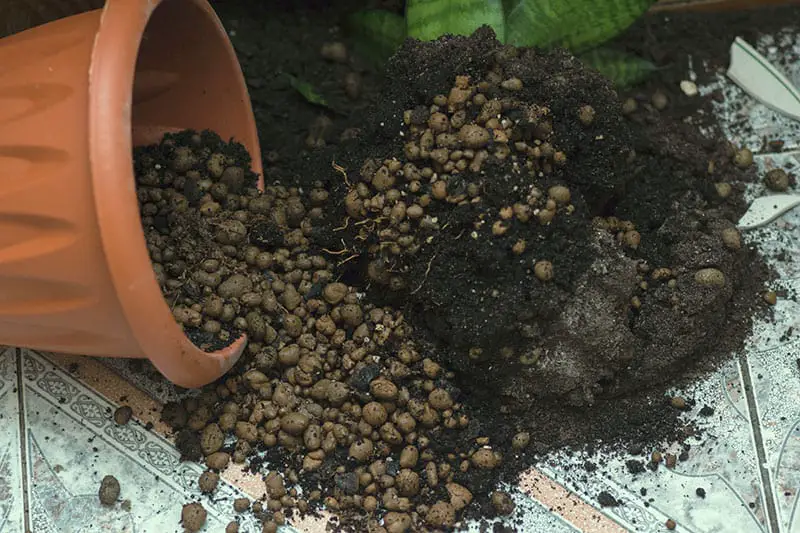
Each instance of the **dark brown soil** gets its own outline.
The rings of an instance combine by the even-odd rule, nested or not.
[[[732,166],[730,147],[724,142],[706,141],[688,127],[662,123],[657,113],[624,122],[616,98],[607,83],[583,70],[579,64],[562,53],[531,53],[518,60],[508,60],[504,70],[524,81],[523,99],[549,107],[553,118],[553,146],[567,154],[567,163],[534,184],[542,190],[560,183],[572,190],[574,212],[543,227],[515,223],[502,238],[459,238],[472,231],[476,213],[491,213],[520,199],[528,178],[514,174],[512,161],[496,162],[473,179],[468,172],[456,177],[481,181],[483,202],[460,210],[433,202],[429,211],[446,229],[429,234],[433,241],[412,258],[393,266],[411,281],[388,301],[395,305],[407,304],[408,314],[443,356],[474,387],[488,386],[525,406],[539,397],[566,397],[576,405],[654,385],[684,371],[686,362],[731,351],[749,332],[748,321],[731,323],[727,311],[735,312],[737,302],[750,308],[764,278],[748,273],[758,261],[753,251],[726,249],[718,235],[721,230],[731,227],[746,208],[738,193],[723,201],[714,184],[753,179]],[[373,118],[363,124],[365,143],[357,141],[336,154],[352,176],[368,157],[401,158],[404,139],[399,134],[400,110],[417,108],[437,94],[448,94],[454,75],[465,74],[480,80],[492,66],[496,46],[486,34],[473,40],[458,39],[419,48],[408,46],[394,59],[388,77],[409,81],[387,87]],[[630,221],[642,237],[637,250],[611,251],[592,223],[594,216]],[[533,368],[509,360],[499,364],[498,348],[510,344],[516,351],[539,345],[547,355]],[[722,290],[698,288],[692,277],[697,270],[712,267],[722,270],[727,281]],[[542,258],[552,262],[556,273],[552,284],[540,284],[531,279],[532,264]],[[597,117],[589,129],[578,124],[577,110],[587,102],[596,109]],[[329,171],[328,187],[342,198],[347,188],[338,174]],[[534,246],[517,258],[508,250],[522,237]],[[652,280],[652,273],[659,268],[672,269],[673,284]],[[366,279],[367,259],[350,264],[363,270],[348,273],[354,279]],[[330,210],[328,227],[339,227],[346,214]],[[338,242],[342,233],[323,234],[324,228],[316,237]],[[484,353],[477,361],[466,354],[476,346]],[[328,161],[323,157],[317,171],[306,175],[321,176]],[[643,303],[637,310],[628,305],[634,295]],[[385,297],[387,290],[376,288],[373,297]],[[652,285],[647,291],[637,288],[644,281]],[[720,338],[731,340],[720,351]],[[708,172],[710,160],[716,165],[713,175]],[[603,285],[602,296],[593,291]]]
[[[738,36],[754,45],[762,35],[774,35],[787,28],[797,28],[800,24],[800,10],[795,6],[786,6],[717,13],[684,13],[676,12],[647,14],[611,44],[640,55],[656,64],[659,68],[643,85],[626,92],[644,102],[649,101],[654,91],[659,90],[668,96],[669,104],[664,113],[679,121],[692,114],[694,122],[714,126],[714,120],[710,110],[710,98],[687,97],[679,88],[680,82],[687,79],[690,67],[697,73],[697,83],[702,84],[713,80],[717,74],[726,70],[729,64],[729,51],[734,39]],[[698,115],[698,110],[703,110],[704,114]]]
[[[744,207],[734,184],[732,197],[721,199],[714,184],[754,178],[730,166],[731,153],[725,143],[709,142],[673,120],[689,110],[676,95],[663,115],[642,107],[633,117],[623,118],[612,92],[601,78],[583,72],[571,57],[558,53],[531,54],[526,61],[505,60],[504,71],[524,81],[523,99],[550,107],[554,117],[554,146],[567,154],[567,165],[546,177],[541,185],[567,184],[575,211],[543,228],[514,227],[505,236],[481,247],[454,239],[478,211],[494,213],[516,195],[514,180],[496,179],[507,174],[509,165],[491,161],[485,169],[484,206],[460,216],[449,207],[431,204],[429,213],[452,223],[445,237],[407,263],[407,279],[419,281],[392,295],[367,283],[368,251],[336,269],[337,280],[366,289],[371,303],[399,306],[412,322],[417,349],[458,371],[453,379],[436,380],[469,415],[469,425],[455,431],[439,425],[426,433],[436,457],[474,453],[476,438],[487,435],[504,460],[498,468],[453,473],[452,480],[469,488],[476,497],[466,516],[495,516],[489,496],[499,479],[511,480],[540,454],[557,447],[619,442],[620,452],[638,455],[660,440],[680,440],[694,431],[679,421],[680,410],[672,407],[662,391],[684,379],[687,371],[702,372],[739,347],[749,328],[767,270],[751,250],[723,248],[716,234],[732,225]],[[260,129],[268,179],[310,190],[322,179],[331,197],[310,238],[308,254],[340,249],[344,233],[332,231],[344,221],[343,195],[348,191],[341,174],[330,167],[333,159],[356,181],[365,159],[402,157],[403,111],[427,104],[435,94],[447,94],[456,75],[484,76],[495,58],[489,36],[423,47],[407,46],[384,79],[351,57],[346,63],[332,63],[317,56],[322,43],[349,39],[335,27],[350,9],[349,4],[269,7],[226,2],[217,5],[231,30],[250,85]],[[321,486],[323,494],[340,498],[348,492],[352,463],[347,460],[347,448],[337,448],[318,470],[301,475],[297,481],[307,493]],[[533,339],[550,347],[535,369],[497,360],[491,349],[501,340],[516,339],[522,348],[533,341],[518,334],[521,324],[544,324]],[[530,268],[515,265],[507,250],[522,235],[537,245],[527,260],[546,258],[555,265],[555,278],[543,289],[531,283]],[[299,472],[304,456],[281,447],[256,447],[246,459],[250,469]],[[164,418],[178,429],[179,448],[186,459],[203,458],[201,438],[183,406],[169,405]],[[613,217],[631,222],[641,234],[641,246],[634,250],[618,246],[614,233],[601,237],[591,220]],[[217,394],[232,389],[254,362],[249,356],[225,379],[207,389],[207,424],[218,419],[225,404]],[[385,365],[356,367],[346,379],[359,403],[369,401],[369,384],[398,353],[387,346]],[[311,82],[333,103],[333,111],[309,105],[277,72],[287,72]],[[677,66],[685,39],[674,39],[677,45],[666,57],[676,70],[663,69],[642,95],[682,79]],[[322,114],[333,121],[324,136],[327,148],[312,150],[307,142],[310,128]],[[364,97],[350,103],[344,95],[343,77],[354,70],[362,74]],[[693,272],[708,267],[719,269],[726,279],[723,287],[697,287]],[[281,246],[279,231],[252,226],[250,238],[268,249]],[[639,261],[674,269],[674,286],[635,269]],[[588,130],[577,124],[576,109],[588,102],[595,108],[597,119]],[[352,510],[342,512],[342,520],[357,530],[364,527],[364,515]],[[512,436],[528,430],[532,444],[522,451],[511,449]],[[193,330],[194,339],[205,348],[220,347],[219,338]],[[441,489],[427,491],[417,502],[427,506],[447,497]],[[477,362],[464,356],[474,346],[482,347],[487,359]],[[396,381],[417,394],[423,391],[414,377]],[[338,138],[348,128],[359,128],[361,135],[347,143]],[[573,309],[582,322],[564,320],[564,309]],[[482,300],[490,289],[499,290],[489,306]],[[640,26],[619,42],[635,43]],[[638,310],[629,306],[633,294],[642,302]],[[648,290],[630,289],[646,278]],[[715,160],[715,174],[708,175],[708,160]],[[269,372],[270,379],[285,380],[285,374]],[[584,288],[603,287],[601,297]],[[632,150],[637,154],[632,163],[626,156]],[[332,266],[340,258],[327,254]],[[234,455],[234,446],[220,450]]]

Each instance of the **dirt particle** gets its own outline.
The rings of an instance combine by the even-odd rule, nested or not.
[[[370,439],[357,439],[349,446],[349,456],[359,462],[367,462],[373,454],[374,445]]]
[[[464,126],[463,126],[459,132],[459,138],[464,145],[469,148],[474,149],[482,148],[488,144],[490,140],[490,134],[486,129],[478,125],[469,124]]]
[[[506,516],[512,514],[515,508],[515,504],[509,494],[503,491],[493,491],[490,497],[490,500],[494,509],[499,515]]]
[[[211,493],[215,491],[218,485],[220,478],[219,474],[215,472],[210,470],[206,470],[200,475],[199,482],[199,487],[202,493]]]
[[[619,501],[607,491],[603,491],[598,494],[597,499],[598,503],[603,507],[615,507],[620,505]]]
[[[236,498],[233,503],[233,508],[236,513],[242,513],[250,508],[250,499],[242,497],[244,498]]]
[[[428,400],[431,406],[435,409],[442,411],[449,409],[453,406],[453,401],[449,391],[442,389],[435,389],[429,393]]]
[[[510,78],[501,82],[502,88],[509,91],[521,91],[523,87],[523,82],[519,78]]]
[[[207,512],[201,503],[197,502],[186,504],[182,507],[181,517],[181,522],[185,531],[189,533],[194,533],[200,531],[205,524],[207,517]]]
[[[325,59],[340,63],[346,62],[348,55],[346,45],[341,42],[329,42],[323,44],[320,50],[320,55]]]
[[[206,457],[206,464],[208,468],[219,471],[225,469],[228,465],[230,461],[230,454],[223,452],[216,452],[212,453]]]
[[[207,456],[212,454],[220,450],[224,443],[224,435],[218,424],[213,423],[206,426],[202,431],[200,444],[204,454]]]
[[[105,475],[101,482],[98,495],[100,501],[103,505],[110,506],[115,504],[120,494],[120,485],[118,480],[112,475]]]
[[[384,424],[388,417],[386,409],[380,402],[368,402],[362,409],[362,419],[368,424],[374,427],[378,427]]]
[[[782,169],[776,168],[767,172],[764,178],[764,183],[770,190],[778,192],[784,192],[788,190],[790,183],[788,174]]]
[[[370,384],[370,391],[373,397],[379,400],[386,401],[392,401],[396,399],[398,394],[398,389],[396,385],[387,379],[381,378],[372,381]]]
[[[671,398],[670,402],[672,406],[673,407],[677,409],[683,410],[687,408],[687,403],[686,401],[683,397],[679,396],[675,396]]]
[[[727,228],[721,231],[721,238],[724,245],[728,248],[732,250],[740,250],[742,245],[741,240],[741,234],[737,229],[733,228]]]
[[[544,282],[552,280],[554,275],[553,266],[551,262],[545,260],[541,260],[536,262],[534,266],[534,273],[537,279]]]
[[[425,517],[425,520],[428,525],[435,528],[451,528],[455,523],[455,509],[449,502],[437,501],[430,508]]]
[[[310,419],[305,413],[298,412],[294,412],[288,414],[281,418],[281,429],[290,435],[297,436],[302,435],[303,433],[309,425]]]
[[[596,112],[594,108],[590,105],[584,105],[579,108],[578,117],[581,123],[585,126],[591,125],[595,118]]]
[[[711,287],[723,287],[726,283],[725,275],[719,270],[715,268],[704,268],[696,272],[694,276],[695,281],[700,285]]]
[[[669,101],[667,95],[663,92],[659,90],[654,93],[651,98],[652,103],[654,108],[659,111],[663,111],[667,106]]]
[[[770,305],[776,305],[777,303],[777,293],[774,291],[767,291],[764,295],[764,301]]]
[[[492,449],[488,448],[479,448],[471,457],[472,464],[481,469],[492,469],[498,466],[499,462],[496,455]]]
[[[473,496],[471,492],[465,487],[456,483],[451,482],[444,485],[450,497],[450,503],[456,511],[460,511],[466,507],[472,502]]]
[[[115,423],[119,425],[124,425],[128,423],[132,416],[132,408],[128,406],[120,406],[114,411],[113,416]]]
[[[735,152],[733,160],[734,164],[738,167],[742,169],[746,169],[750,167],[753,163],[753,155],[751,151],[747,148],[743,148]]]
[[[512,448],[516,450],[522,450],[526,448],[530,442],[530,433],[524,431],[515,434],[512,438]]]

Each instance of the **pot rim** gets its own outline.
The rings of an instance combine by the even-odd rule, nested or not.
[[[88,147],[95,207],[103,250],[122,310],[143,353],[168,379],[183,387],[195,387],[204,385],[225,373],[237,362],[247,344],[246,334],[241,336],[229,346],[214,352],[205,352],[193,344],[176,322],[156,280],[142,230],[133,169],[132,102],[135,71],[141,40],[152,15],[163,2],[183,2],[198,10],[215,24],[217,35],[207,37],[221,40],[232,60],[239,64],[235,52],[221,23],[210,5],[204,0],[118,0],[105,3],[93,46],[89,74],[89,142]],[[243,74],[236,68],[245,101],[250,106]],[[254,167],[260,159],[260,154],[252,154]]]

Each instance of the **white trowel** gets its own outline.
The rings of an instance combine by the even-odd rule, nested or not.
[[[771,109],[800,122],[800,92],[788,78],[769,62],[748,43],[738,36],[731,47],[731,59],[727,76],[750,95]],[[800,204],[800,195],[788,194],[779,194],[757,198],[738,222],[739,229],[750,229],[762,226],[772,221]]]

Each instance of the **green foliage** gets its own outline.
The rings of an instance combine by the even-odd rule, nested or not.
[[[284,74],[287,78],[291,86],[296,90],[310,103],[321,106],[329,107],[328,103],[324,97],[318,93],[314,87],[308,82],[289,74]]]
[[[505,0],[507,25],[506,32],[506,43],[518,46],[535,46],[547,48],[555,46],[562,46],[577,54],[590,49],[616,36],[627,28],[653,4],[656,0]]]
[[[356,51],[363,57],[376,64],[381,64],[394,54],[406,37],[406,21],[401,15],[384,10],[363,10],[355,13],[348,18],[348,28],[355,38]]]
[[[505,41],[506,23],[502,0],[407,0],[406,9],[407,36],[422,40],[434,40],[445,34],[462,35],[471,35],[475,30],[484,25],[488,25],[492,27],[500,41]]]
[[[602,74],[612,80],[620,88],[629,87],[641,82],[657,69],[656,65],[636,55],[609,48],[602,47],[594,49],[577,56],[583,61],[597,70]]]
[[[407,0],[405,18],[387,11],[371,10],[357,12],[349,19],[349,26],[356,39],[357,48],[362,56],[380,65],[393,54],[407,36],[421,40],[434,40],[445,34],[469,35],[483,25],[491,26],[502,43],[518,46],[565,47],[622,87],[633,85],[641,81],[657,67],[641,58],[619,51],[596,47],[618,35],[649,9],[656,0]],[[324,105],[310,87],[297,88],[310,102]]]

